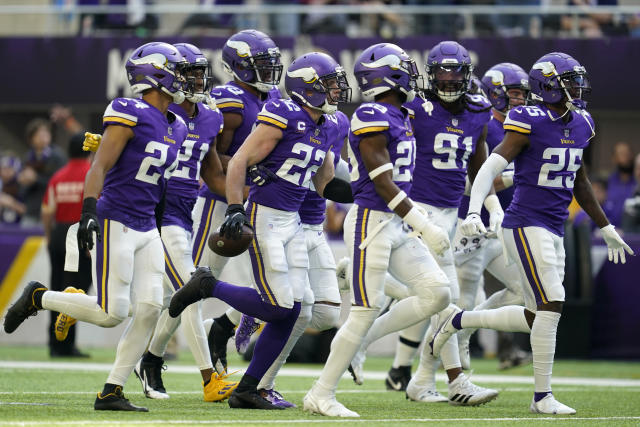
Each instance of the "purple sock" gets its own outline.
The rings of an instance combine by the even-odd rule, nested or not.
[[[538,402],[548,395],[553,393],[550,391],[546,392],[534,392],[534,401],[537,402]]]
[[[461,321],[462,315],[464,312],[464,310],[456,314],[452,320],[452,324],[454,328],[459,329],[463,329],[461,325]]]
[[[300,312],[301,302],[295,302],[293,308],[288,310],[290,314],[286,317],[266,324],[256,343],[252,359],[245,373],[260,380],[280,354],[285,345],[288,340],[292,330]]]
[[[260,319],[266,322],[270,322],[285,318],[289,315],[290,309],[274,305],[264,301],[255,289],[239,286],[232,285],[222,281],[218,281],[212,293],[213,297],[220,299],[239,311],[250,316]]]

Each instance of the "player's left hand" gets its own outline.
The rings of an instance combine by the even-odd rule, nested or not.
[[[83,151],[87,151],[96,152],[100,144],[102,136],[101,134],[94,134],[89,132],[85,132],[85,138],[83,142]]]
[[[243,229],[243,225],[251,225],[246,215],[243,205],[239,204],[232,204],[228,206],[225,215],[225,219],[220,228],[220,235],[222,235],[228,239],[232,239],[239,240]]]
[[[486,233],[486,229],[479,214],[475,213],[469,213],[465,219],[460,226],[463,235],[468,236],[474,236]]]
[[[618,258],[623,265],[626,261],[626,257],[625,252],[631,255],[634,255],[634,251],[626,244],[617,232],[612,224],[610,224],[600,229],[608,249],[608,259],[616,264],[618,264]]]
[[[248,173],[250,178],[252,182],[259,186],[262,186],[278,179],[278,176],[268,168],[262,165],[257,164],[252,166],[248,169]]]
[[[96,211],[97,200],[92,197],[87,197],[83,202],[81,217],[77,234],[78,245],[79,249],[84,251],[93,249],[94,243],[93,238],[93,234],[95,231],[97,242],[101,241],[101,231]]]
[[[498,232],[504,218],[504,213],[501,206],[498,197],[494,194],[490,194],[492,195],[487,196],[485,200],[484,205],[490,215],[489,223],[489,229],[494,232]]]

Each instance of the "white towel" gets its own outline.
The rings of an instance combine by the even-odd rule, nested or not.
[[[79,223],[75,223],[69,227],[66,237],[66,252],[64,270],[71,272],[77,272],[79,268],[79,249],[77,239],[77,234],[79,226]]]

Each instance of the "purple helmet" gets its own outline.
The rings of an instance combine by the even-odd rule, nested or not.
[[[582,96],[591,90],[585,68],[572,57],[564,53],[557,52],[553,52],[543,56],[536,61],[529,73],[529,84],[531,88],[531,98],[537,101],[553,104],[564,102],[566,107],[573,110],[581,107],[584,103],[576,100],[582,100]]]
[[[185,100],[183,70],[187,64],[186,60],[174,46],[161,42],[150,42],[136,49],[128,60],[125,66],[129,82],[134,93],[138,93],[151,88],[156,88],[172,97],[175,103],[181,103]]]
[[[454,41],[443,41],[435,46],[430,50],[425,68],[427,73],[428,89],[443,101],[449,103],[456,101],[468,90],[473,69],[468,51],[461,45]]]
[[[492,67],[486,72],[482,78],[482,86],[493,107],[498,111],[505,112],[512,107],[508,93],[508,89],[519,89],[524,91],[524,98],[526,101],[529,91],[529,83],[528,76],[524,70],[518,65],[511,63],[500,63]]]
[[[183,56],[188,63],[183,70],[183,74],[186,80],[186,99],[194,103],[203,102],[212,85],[212,75],[211,66],[209,62],[202,52],[194,45],[187,43],[179,43],[174,45]]]
[[[262,32],[252,29],[238,32],[229,38],[222,49],[222,59],[225,69],[238,79],[254,87],[260,91],[266,93],[274,86],[279,84],[283,68],[280,62],[280,51],[271,38]]]
[[[344,70],[332,57],[324,53],[316,52],[310,52],[294,60],[288,68],[285,79],[285,88],[292,100],[301,105],[305,105],[329,114],[335,114],[339,102],[349,102],[351,95],[351,89],[348,84]]]
[[[366,49],[362,53],[355,61],[354,72],[357,81],[364,98],[371,101],[375,96],[394,89],[407,97],[406,102],[414,100],[417,81],[420,77],[415,61],[398,46],[390,43],[382,43],[373,45]]]

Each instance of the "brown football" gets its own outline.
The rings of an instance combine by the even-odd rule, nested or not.
[[[212,232],[208,239],[208,244],[212,251],[220,256],[229,257],[234,257],[241,254],[248,249],[249,245],[252,243],[254,236],[253,228],[245,224],[243,227],[242,233],[240,238],[236,240],[232,239],[228,239],[220,234],[219,231]]]

